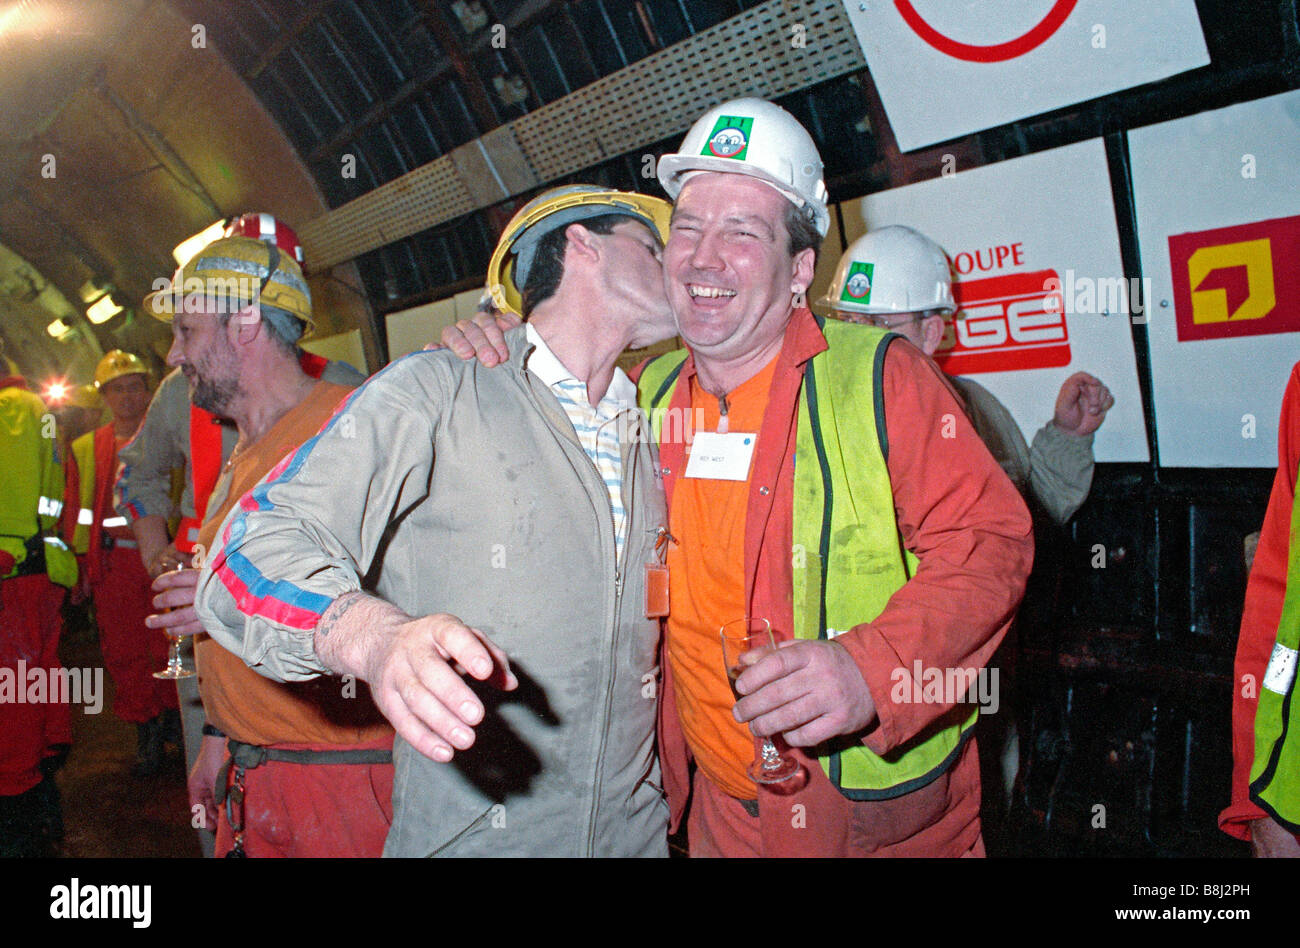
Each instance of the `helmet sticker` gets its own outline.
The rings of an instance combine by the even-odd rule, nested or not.
[[[852,264],[840,297],[841,301],[860,303],[868,303],[871,293],[874,264],[854,261]]]
[[[753,122],[753,117],[723,115],[719,117],[701,152],[705,156],[743,160],[745,159]]]

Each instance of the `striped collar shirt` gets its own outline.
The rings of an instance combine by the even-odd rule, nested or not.
[[[528,357],[527,368],[554,393],[572,424],[581,445],[605,483],[613,517],[617,561],[621,554],[626,535],[627,513],[622,502],[622,460],[618,416],[625,411],[636,411],[636,388],[624,372],[616,367],[608,389],[595,408],[590,404],[586,384],[574,376],[553,353],[533,326],[527,323],[526,338],[535,348]]]

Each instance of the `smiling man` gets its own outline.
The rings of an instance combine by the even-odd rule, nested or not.
[[[787,112],[761,99],[741,99],[715,107],[695,123],[677,152],[660,159],[659,180],[676,202],[663,265],[668,297],[687,352],[670,353],[647,364],[639,376],[640,400],[657,435],[669,510],[670,586],[659,741],[674,828],[691,800],[689,835],[692,856],[983,856],[979,814],[979,769],[971,731],[978,713],[961,695],[933,694],[912,677],[982,669],[1010,624],[1032,562],[1032,529],[1024,502],[973,431],[951,388],[924,354],[882,329],[816,320],[803,301],[829,221],[820,157],[807,131]],[[736,701],[724,672],[720,627],[743,618],[767,619],[780,646],[739,675]],[[746,772],[764,735],[783,735],[809,776],[769,787],[756,784]],[[494,360],[491,324],[461,327],[472,345],[444,336],[460,355]],[[687,761],[697,764],[692,792]]]
[[[1005,631],[1023,590],[1033,551],[1025,506],[965,420],[951,391],[921,353],[882,330],[817,321],[802,303],[829,220],[820,158],[808,134],[792,116],[770,103],[749,99],[719,105],[694,124],[678,152],[660,159],[659,180],[677,201],[664,264],[669,298],[690,354],[672,353],[649,364],[639,379],[643,406],[657,427],[665,413],[681,413],[687,434],[720,433],[735,464],[724,472],[693,465],[685,439],[660,444],[672,532],[681,542],[669,552],[672,596],[666,643],[666,684],[660,736],[667,786],[675,817],[685,808],[688,753],[697,764],[688,836],[696,855],[980,855],[978,766],[970,734],[977,711],[947,695],[922,703],[895,700],[896,668],[981,668]],[[734,700],[724,675],[718,629],[729,620],[762,617],[768,619],[781,646],[740,675]],[[756,785],[745,770],[756,754],[754,735],[782,735],[810,772],[806,786]]]

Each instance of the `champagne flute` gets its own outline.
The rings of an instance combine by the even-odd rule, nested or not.
[[[189,655],[183,655],[181,649],[182,640],[191,633],[174,634],[168,630],[163,630],[169,640],[169,650],[166,668],[153,673],[153,677],[160,679],[182,679],[196,676],[197,672]]]
[[[183,639],[193,634],[185,632],[178,633],[168,629],[162,629],[169,641],[169,649],[166,667],[162,670],[153,673],[153,677],[160,679],[183,679],[197,676],[197,672],[191,655],[182,653],[181,647]],[[160,614],[165,614],[174,611],[176,607],[160,607]],[[181,567],[174,572],[179,572],[185,568]]]
[[[742,697],[736,689],[736,681],[751,664],[742,662],[741,656],[754,651],[770,651],[776,649],[769,620],[757,618],[730,621],[722,626],[720,632],[725,670],[733,695],[738,702]],[[793,756],[780,752],[770,737],[763,737],[760,756],[749,765],[747,773],[756,783],[767,785],[781,793],[793,793],[807,784],[807,772]]]

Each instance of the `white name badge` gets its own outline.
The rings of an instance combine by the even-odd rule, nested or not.
[[[756,433],[732,432],[695,432],[684,477],[690,478],[713,479],[743,481],[747,479],[757,438]]]

